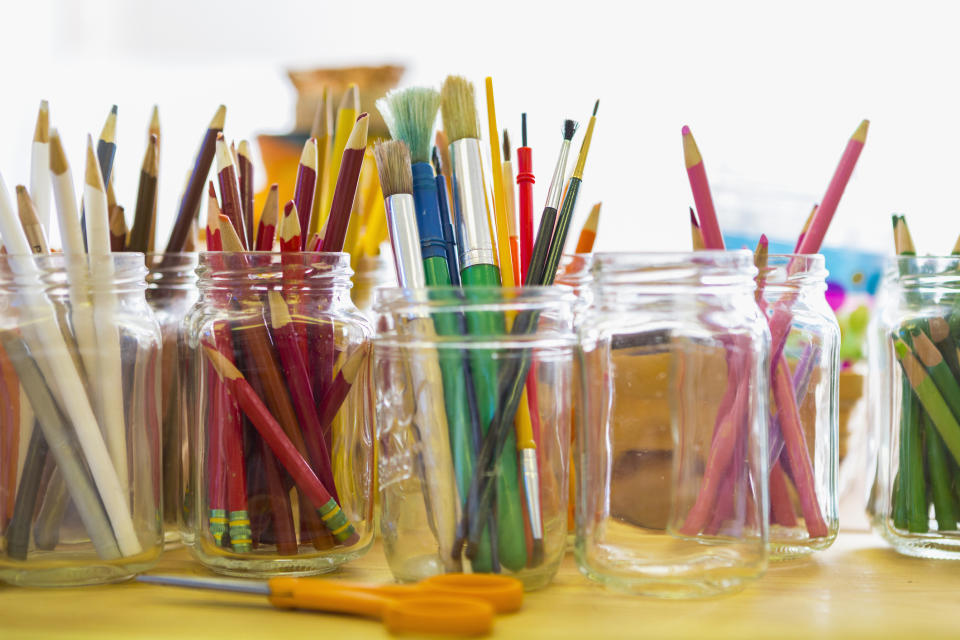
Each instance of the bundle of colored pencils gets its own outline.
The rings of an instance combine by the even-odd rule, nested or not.
[[[795,527],[797,520],[787,487],[798,497],[804,525],[810,539],[824,538],[831,534],[822,511],[826,498],[817,494],[812,460],[799,414],[797,400],[804,392],[807,376],[792,374],[783,352],[792,322],[791,305],[797,293],[785,294],[768,306],[763,300],[764,275],[766,268],[766,238],[763,237],[755,255],[759,271],[757,301],[766,315],[772,336],[770,382],[773,398],[770,423],[779,427],[779,436],[771,438],[771,446],[783,447],[770,452],[771,513],[774,523]],[[709,533],[713,522],[724,521],[733,515],[731,492],[723,490],[725,477],[735,472],[736,462],[731,447],[747,429],[747,394],[734,392],[740,384],[737,372],[747,370],[743,354],[732,348],[727,355],[727,397],[731,400],[720,407],[716,422],[700,490],[680,529],[686,535]],[[868,123],[865,119],[850,139],[835,173],[819,206],[814,209],[797,242],[795,254],[812,254],[818,251],[865,142]],[[714,207],[702,157],[688,126],[682,132],[685,161],[696,209],[690,209],[693,244],[695,249],[724,249],[724,243]],[[795,260],[786,268],[791,274],[799,265]]]
[[[576,122],[565,121],[561,151],[535,243],[533,238],[531,149],[526,146],[526,119],[524,115],[523,146],[518,151],[519,221],[514,203],[513,171],[506,133],[502,160],[491,78],[485,80],[493,193],[486,193],[480,130],[473,85],[460,76],[447,77],[440,92],[423,87],[392,92],[377,104],[394,139],[375,148],[399,283],[406,288],[462,286],[464,293],[451,299],[475,300],[480,287],[546,286],[554,282],[574,210],[595,120],[591,118],[573,177],[568,181],[562,208],[560,202],[566,176],[565,165]],[[541,564],[544,554],[544,524],[540,506],[539,443],[540,421],[529,353],[516,362],[500,363],[489,349],[470,349],[458,354],[441,356],[438,371],[428,355],[413,374],[429,385],[441,386],[445,415],[431,421],[423,446],[432,458],[433,484],[453,484],[458,504],[438,509],[438,497],[447,493],[432,486],[428,491],[433,530],[447,570],[458,568],[464,545],[474,571],[520,570]],[[527,334],[537,329],[537,314],[482,312],[436,313],[432,327],[415,326],[416,332],[447,336]],[[436,133],[436,147],[430,148],[437,111],[441,111],[444,130]],[[446,431],[438,434],[436,424],[446,425]],[[431,295],[442,296],[444,289],[435,289]]]
[[[4,410],[0,424],[0,495],[4,496],[0,508],[7,557],[26,561],[31,550],[55,550],[68,504],[72,502],[97,554],[106,561],[141,554],[146,540],[158,538],[159,530],[146,531],[134,522],[156,522],[154,513],[135,512],[136,505],[158,506],[156,476],[142,473],[155,470],[158,452],[147,453],[135,443],[153,441],[157,425],[149,422],[158,409],[152,391],[156,382],[158,337],[151,338],[148,327],[137,327],[137,337],[123,330],[119,308],[122,292],[116,286],[116,266],[123,264],[110,255],[109,186],[113,155],[116,108],[111,109],[96,149],[88,136],[83,191],[83,229],[70,168],[57,131],[50,128],[46,102],[41,104],[33,147],[30,188],[17,186],[18,213],[13,209],[6,186],[0,178],[0,229],[6,254],[4,263],[5,295],[10,297],[6,327],[0,334]],[[61,257],[44,257],[49,251],[46,240],[51,216],[51,189],[54,195],[63,250]],[[67,295],[48,295],[47,268],[64,270]],[[125,398],[139,398],[140,404],[127,408]],[[130,350],[129,340],[139,342]]]
[[[349,345],[338,356],[334,339],[336,318],[319,310],[330,305],[334,293],[311,281],[318,276],[326,285],[337,256],[322,257],[308,251],[341,252],[347,239],[367,144],[367,114],[361,114],[343,125],[348,127],[326,219],[311,241],[303,231],[312,228],[319,183],[317,140],[311,137],[304,147],[294,192],[280,219],[276,188],[272,189],[255,231],[243,188],[243,153],[235,159],[220,132],[214,137],[219,197],[212,181],[208,185],[207,238],[208,259],[213,279],[248,270],[261,274],[255,287],[229,286],[212,301],[228,319],[216,319],[200,339],[208,382],[203,417],[206,510],[210,535],[216,544],[241,555],[255,551],[295,556],[307,543],[318,550],[356,544],[361,537],[341,507],[344,490],[335,484],[332,425],[366,362],[367,344]],[[295,489],[301,531],[295,531],[291,489]]]
[[[932,502],[937,531],[956,531],[960,513],[960,379],[957,345],[956,302],[949,296],[932,296],[921,287],[904,287],[905,320],[889,337],[899,366],[900,394],[899,431],[894,455],[898,456],[897,472],[893,480],[890,501],[894,527],[910,533],[926,533],[931,529],[930,506]],[[904,216],[893,215],[896,254],[905,258],[917,255]],[[899,276],[903,278],[917,275],[917,271],[905,260],[899,263]]]

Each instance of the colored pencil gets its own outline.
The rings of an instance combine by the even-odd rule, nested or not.
[[[692,247],[694,251],[701,251],[706,249],[704,240],[700,225],[697,219],[696,213],[693,207],[689,207],[690,214]]]
[[[131,231],[128,249],[132,251],[147,252],[149,248],[149,241],[155,225],[157,200],[157,190],[159,162],[158,149],[159,141],[155,134],[151,134],[144,156],[141,168],[134,216],[133,227]]]
[[[246,140],[241,140],[237,147],[237,160],[239,187],[241,202],[241,213],[244,224],[247,246],[254,247],[254,169],[249,144]]]
[[[48,233],[51,219],[51,179],[49,166],[50,158],[49,135],[49,106],[47,100],[42,100],[39,107],[34,134],[31,153],[30,188],[30,196],[36,209],[38,221]]]
[[[317,181],[317,174],[318,152],[316,139],[310,137],[304,145],[299,162],[294,193],[294,201],[298,212],[301,229],[309,229],[311,224],[310,217],[313,207],[313,202]]]
[[[358,118],[346,142],[341,160],[335,189],[333,193],[326,231],[323,236],[322,250],[326,252],[343,251],[344,242],[366,148],[368,127],[368,116],[364,112]]]
[[[282,219],[278,236],[280,251],[284,253],[289,252],[296,252],[301,250],[301,230],[298,212],[295,202],[292,200],[286,203]]]
[[[596,203],[592,208],[580,232],[575,250],[575,254],[588,253],[592,252],[596,237],[599,221],[599,217],[602,203]]]
[[[331,212],[337,184],[339,180],[340,167],[342,163],[348,140],[355,128],[355,123],[359,113],[359,91],[356,84],[350,84],[342,97],[337,109],[335,127],[332,136],[331,148],[328,163],[329,169],[323,194],[325,198],[321,206],[322,215],[315,228],[311,228],[311,233],[318,232],[326,224]]]
[[[682,130],[684,159],[697,213],[699,217],[700,226],[706,247],[712,249],[723,249],[724,245],[702,157],[689,127],[684,126]]]
[[[121,205],[114,205],[110,207],[109,218],[110,248],[111,252],[121,252],[125,250],[128,231],[124,209]]]
[[[226,115],[226,109],[222,104],[217,110],[208,127],[182,197],[171,234],[164,253],[176,253],[181,251],[188,232],[191,220],[197,216],[204,187],[217,147],[217,136],[222,132]]]
[[[278,186],[275,182],[270,188],[257,226],[255,251],[271,251],[275,240],[279,214],[279,205]]]
[[[97,349],[97,383],[91,382],[98,406],[107,444],[122,490],[127,491],[129,486],[127,455],[126,425],[124,414],[122,360],[119,329],[115,318],[116,295],[112,289],[114,266],[111,256],[108,213],[105,189],[91,138],[88,135],[87,160],[85,174],[84,201],[87,214],[86,225],[90,264],[90,278],[93,290],[94,320]]]
[[[332,146],[331,134],[334,128],[333,119],[333,106],[329,88],[325,86],[321,93],[321,97],[318,103],[309,137],[317,139],[317,180],[316,189],[313,199],[313,209],[310,216],[310,228],[303,230],[304,236],[309,239],[312,234],[320,231],[328,210],[324,210],[324,203],[328,203],[331,196],[327,191],[327,186],[330,181]]]
[[[812,254],[818,252],[830,223],[864,146],[869,125],[869,120],[863,120],[849,140],[836,170],[819,205],[796,253],[805,254]]]
[[[220,189],[221,207],[222,214],[228,218],[236,231],[244,251],[250,246],[246,237],[246,228],[242,216],[241,197],[235,164],[231,152],[227,146],[222,133],[217,135],[216,146],[217,174]]]
[[[16,185],[16,194],[19,219],[33,254],[47,254],[49,250],[45,230],[31,197],[24,185]]]
[[[356,543],[360,538],[335,500],[285,434],[276,420],[229,357],[208,343],[204,343],[204,352],[223,381],[228,385],[243,411],[299,487],[314,506],[338,542],[348,545]]]
[[[793,253],[798,253],[804,237],[806,234],[815,215],[819,205],[814,204],[802,228],[794,247]]]

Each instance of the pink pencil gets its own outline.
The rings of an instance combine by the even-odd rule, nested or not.
[[[809,228],[804,235],[797,252],[801,254],[814,254],[819,251],[824,237],[865,143],[869,122],[866,118],[861,123],[849,141],[838,166],[818,207]]]
[[[725,248],[721,232],[717,218],[702,158],[696,143],[688,126],[684,126],[682,130],[684,158],[695,204],[700,220],[700,226],[706,248],[721,250]]]

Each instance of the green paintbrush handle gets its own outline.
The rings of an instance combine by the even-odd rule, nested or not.
[[[496,470],[497,486],[497,502],[498,556],[502,564],[515,572],[526,565],[526,548],[522,509],[519,488],[515,434],[511,433],[499,459],[499,466]],[[496,349],[470,349],[470,361],[483,431],[485,435],[496,412],[499,399],[498,380],[500,368],[496,360]],[[471,303],[484,302],[489,293],[470,291],[470,287],[486,287],[499,285],[500,281],[497,266],[479,264],[465,268],[461,274],[466,297]],[[501,313],[481,311],[465,313],[469,334],[476,336],[489,336],[492,341],[506,334],[505,319]]]

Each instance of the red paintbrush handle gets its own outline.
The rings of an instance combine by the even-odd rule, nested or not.
[[[533,186],[535,182],[532,166],[532,150],[529,146],[517,148],[518,170],[516,181],[518,186],[519,216],[519,230],[521,278],[521,282],[525,281],[530,260],[533,250],[534,239],[533,202]]]

